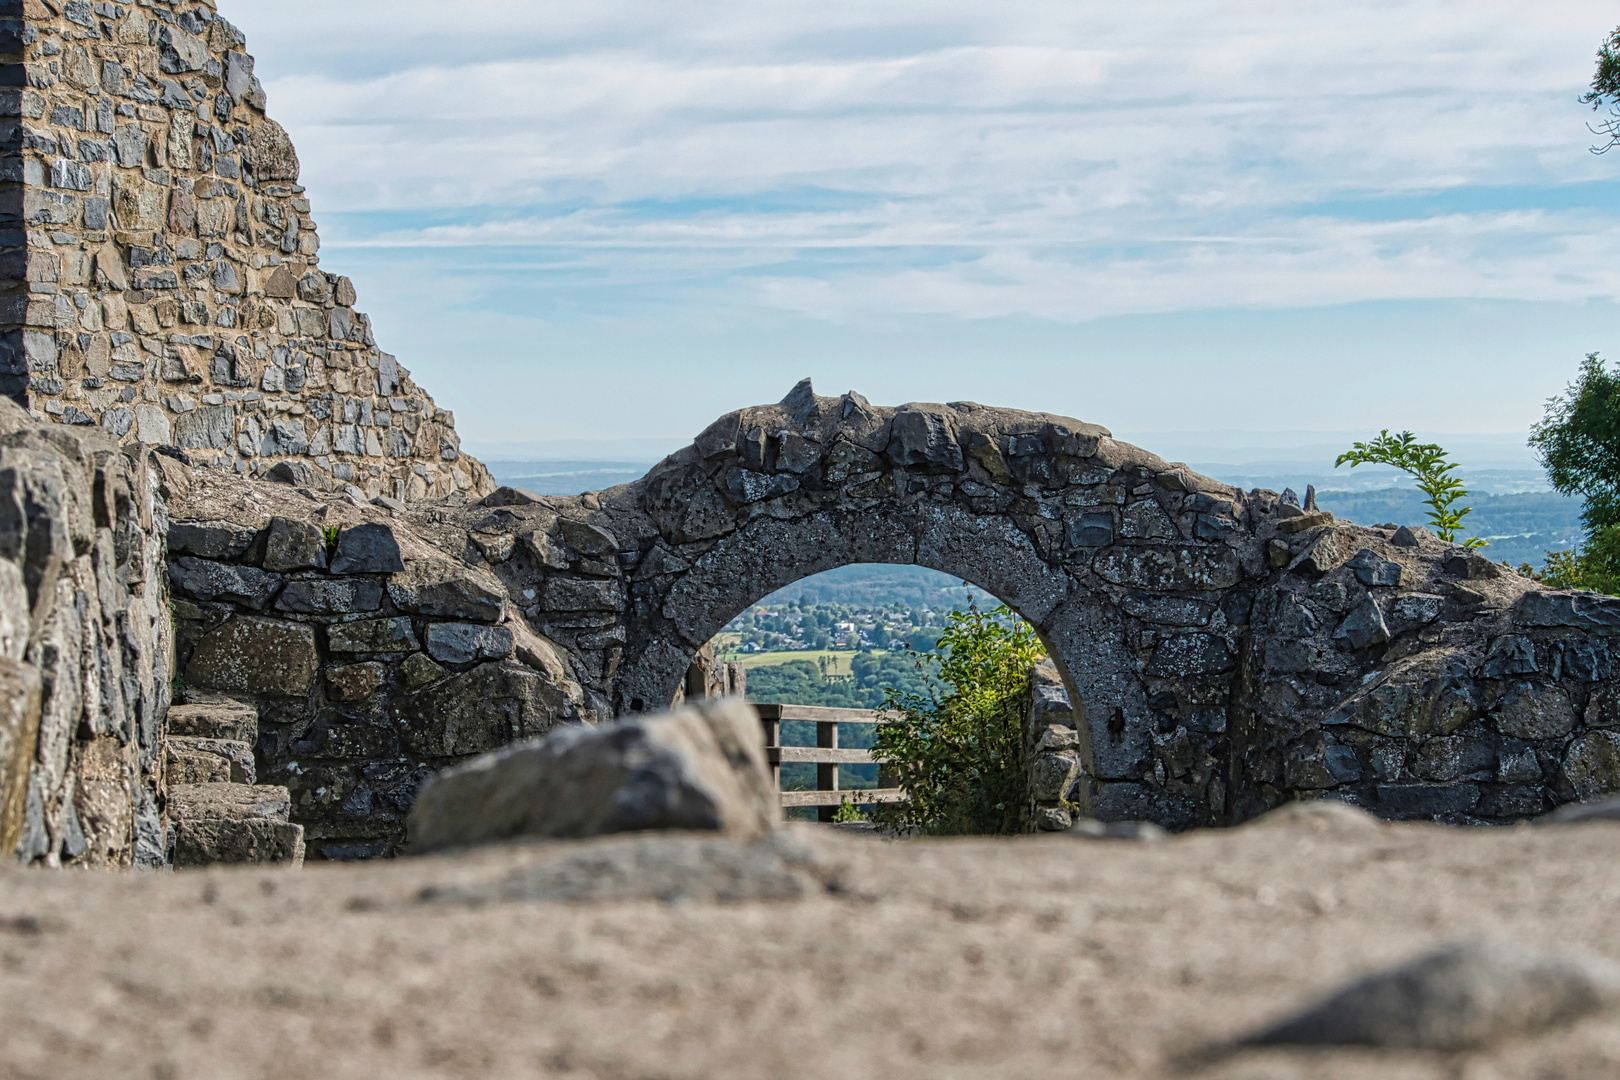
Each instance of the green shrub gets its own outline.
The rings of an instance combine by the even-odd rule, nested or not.
[[[1469,495],[1462,483],[1450,474],[1460,466],[1447,460],[1446,450],[1436,444],[1420,444],[1410,430],[1393,437],[1386,428],[1374,441],[1353,443],[1352,449],[1336,458],[1335,468],[1347,463],[1353,466],[1372,463],[1390,465],[1413,475],[1430,508],[1429,522],[1440,539],[1448,543],[1456,543],[1465,516],[1472,511],[1469,507],[1454,508],[1456,503]],[[1487,541],[1474,536],[1461,543],[1469,549],[1487,546]]]
[[[872,753],[884,771],[908,795],[908,801],[877,809],[873,817],[894,829],[932,834],[1007,834],[1019,831],[1026,788],[1022,718],[1028,702],[1030,668],[1044,655],[1035,631],[1004,606],[988,613],[972,608],[952,613],[936,649],[918,655],[917,668],[932,678],[927,694],[890,688],[882,704],[896,719],[878,726]]]

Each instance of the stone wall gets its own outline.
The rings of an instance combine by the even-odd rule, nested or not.
[[[156,866],[165,862],[163,719],[169,703],[172,637],[164,586],[165,507],[158,493],[162,460],[143,446],[120,447],[104,430],[37,424],[8,400],[0,400],[0,852],[43,865]]]
[[[0,28],[0,162],[0,247],[6,268],[0,311],[0,389],[42,417],[70,426],[98,426],[123,440],[180,446],[198,462],[256,476],[277,470],[305,486],[412,500],[488,492],[492,486],[484,466],[460,453],[454,422],[377,343],[350,280],[319,268],[319,240],[291,139],[266,113],[266,96],[241,33],[215,11],[212,0],[137,0],[128,4],[78,0],[5,0]]]
[[[169,570],[186,698],[204,702],[225,697],[251,705],[258,716],[254,769],[258,784],[288,788],[292,821],[305,827],[308,858],[344,859],[393,854],[404,839],[404,821],[422,781],[438,769],[518,739],[542,735],[561,722],[591,722],[610,713],[605,699],[575,681],[576,659],[535,632],[466,533],[446,526],[444,507],[411,514],[281,484],[248,481],[218,470],[172,465],[167,477],[175,524],[169,535]]]

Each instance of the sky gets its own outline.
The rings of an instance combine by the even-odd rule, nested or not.
[[[1592,110],[1578,102],[1616,9],[1596,0],[1133,0],[883,0],[752,0],[748,3],[512,0],[220,0],[221,13],[245,31],[275,117],[292,133],[323,239],[322,266],[352,277],[382,343],[449,409],[471,447],[681,442],[736,407],[777,400],[806,375],[823,395],[858,389],[876,403],[969,400],[1077,417],[1137,440],[1202,433],[1493,433],[1514,446],[1591,350],[1620,356],[1620,155],[1590,154]]]

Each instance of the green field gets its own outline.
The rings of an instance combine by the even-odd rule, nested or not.
[[[745,669],[779,665],[798,660],[805,660],[818,665],[823,656],[828,660],[827,674],[847,676],[852,674],[851,661],[856,653],[850,650],[834,651],[801,650],[797,651],[779,651],[745,654],[739,658]],[[881,656],[886,654],[874,651],[870,655]]]

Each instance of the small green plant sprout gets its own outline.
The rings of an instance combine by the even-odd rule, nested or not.
[[[848,797],[844,795],[841,799],[832,819],[834,823],[849,823],[865,821],[864,817],[850,801]]]
[[[1477,536],[1458,541],[1463,519],[1472,510],[1467,506],[1456,507],[1457,503],[1468,496],[1468,492],[1452,472],[1460,466],[1447,460],[1447,452],[1440,445],[1418,443],[1410,430],[1393,436],[1386,428],[1373,441],[1353,443],[1352,449],[1340,455],[1335,462],[1336,468],[1347,463],[1353,467],[1364,464],[1385,464],[1401,469],[1414,477],[1430,508],[1429,522],[1440,539],[1448,543],[1461,543],[1466,548],[1475,549],[1487,546],[1487,542]]]
[[[340,532],[340,526],[337,525],[321,526],[321,531],[326,548],[330,551],[335,550],[338,543]]]

